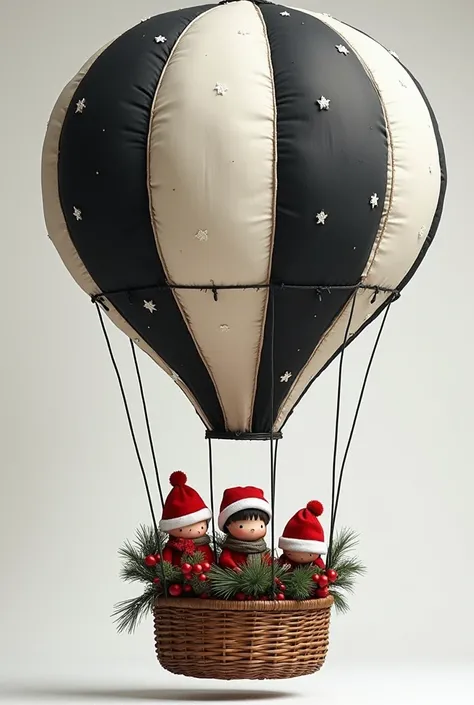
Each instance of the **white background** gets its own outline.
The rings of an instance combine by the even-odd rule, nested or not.
[[[151,622],[144,623],[135,636],[118,635],[109,615],[115,602],[134,593],[118,578],[117,548],[149,514],[119,394],[93,307],[69,276],[47,238],[42,215],[40,187],[40,153],[48,115],[62,87],[96,49],[144,17],[186,3],[150,0],[0,0],[0,175],[2,287],[0,469],[0,679],[5,683],[4,702],[17,702],[13,683],[36,689],[24,702],[43,697],[52,702],[52,684],[62,691],[57,702],[71,702],[75,693],[94,702],[158,699],[164,702],[270,698],[289,693],[297,701],[378,705],[446,702],[473,703],[474,620],[473,517],[473,313],[470,299],[474,250],[472,229],[473,93],[472,31],[474,7],[469,0],[434,1],[328,0],[324,6],[302,0],[300,6],[330,13],[362,29],[397,52],[422,83],[437,113],[447,152],[449,183],[445,212],[435,243],[419,272],[391,312],[367,392],[348,465],[339,520],[361,533],[360,556],[370,569],[351,600],[351,613],[333,619],[329,657],[320,674],[293,682],[260,685],[201,683],[167,675],[154,660]],[[312,497],[328,503],[336,381],[334,366],[314,386],[288,424],[279,452],[277,530]],[[169,378],[140,353],[162,477],[177,469],[186,470],[192,484],[207,498],[207,450],[202,425],[190,404]],[[269,490],[268,445],[221,442],[215,446],[216,500],[226,485],[256,483]],[[377,323],[346,353],[345,433]],[[110,331],[138,419],[141,415],[126,337]]]

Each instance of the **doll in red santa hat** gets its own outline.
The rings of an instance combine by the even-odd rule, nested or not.
[[[227,535],[222,547],[219,563],[221,567],[237,570],[248,561],[250,557],[259,556],[270,564],[271,558],[265,540],[267,529],[271,516],[271,508],[261,489],[251,486],[247,487],[234,487],[225,490],[221,504],[218,522],[219,529]]]
[[[213,563],[214,558],[210,545],[210,540],[207,534],[208,523],[211,516],[211,512],[197,492],[187,484],[187,477],[184,472],[176,471],[171,474],[170,481],[172,488],[165,502],[159,526],[160,530],[168,534],[169,538],[163,551],[162,556],[163,560],[170,562],[174,565],[180,566],[184,555],[192,555],[197,551],[204,555],[204,562]]]
[[[278,543],[283,552],[279,559],[280,565],[288,565],[294,568],[303,565],[314,565],[325,571],[325,565],[322,555],[327,554],[327,546],[325,542],[324,531],[319,519],[323,511],[323,505],[318,501],[310,501],[305,508],[299,510],[288,522]]]

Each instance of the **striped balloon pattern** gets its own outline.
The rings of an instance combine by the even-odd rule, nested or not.
[[[64,88],[51,114],[43,146],[42,185],[45,218],[49,236],[72,277],[87,294],[103,303],[110,320],[167,372],[190,400],[208,430],[217,436],[249,437],[278,433],[309,386],[340,352],[346,336],[349,343],[387,306],[393,291],[400,292],[419,267],[438,229],[446,190],[446,168],[442,142],[434,113],[422,88],[398,56],[362,32],[330,16],[261,1],[234,0],[175,10],[143,20],[97,52]]]

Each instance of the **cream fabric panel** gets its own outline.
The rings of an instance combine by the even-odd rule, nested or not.
[[[389,143],[388,188],[383,208],[378,236],[364,273],[365,284],[395,288],[413,265],[429,232],[438,201],[441,179],[438,148],[431,118],[424,100],[414,82],[399,61],[377,42],[358,31],[328,16],[303,10],[307,14],[319,19],[338,32],[344,45],[361,60],[379,93],[385,112]],[[306,366],[295,380],[280,408],[274,428],[280,428],[289,410],[303,392],[307,385],[343,343],[351,302],[327,332]],[[373,294],[369,291],[358,293],[351,325],[351,335],[374,313],[374,306],[380,306],[386,297],[379,295],[375,304],[370,303]],[[350,59],[350,53],[348,57],[337,57],[343,60]]]
[[[266,34],[259,10],[250,2],[235,2],[212,9],[195,20],[174,48],[156,95],[149,137],[149,193],[157,247],[169,280],[176,284],[261,284],[269,281],[274,228],[276,151],[274,85]],[[176,299],[216,387],[228,429],[232,431],[250,428],[267,301],[268,290],[220,291],[216,303],[211,295],[189,290],[175,290]]]
[[[65,86],[54,107],[49,121],[43,147],[41,172],[44,216],[48,234],[66,267],[79,286],[90,296],[100,293],[100,290],[86,269],[69,235],[60,202],[58,187],[58,157],[59,143],[63,122],[70,103],[82,79],[94,62],[110,43],[102,48],[86,62],[74,78]],[[159,356],[143,341],[138,336],[137,332],[128,324],[111,304],[107,302],[109,310],[107,314],[111,321],[143,350],[166,372],[174,378],[173,372]],[[199,407],[195,398],[179,378],[176,381],[196,409],[205,425],[210,429],[210,424]]]

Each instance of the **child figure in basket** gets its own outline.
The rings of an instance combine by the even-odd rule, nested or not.
[[[271,556],[265,541],[267,526],[271,517],[271,508],[261,489],[251,486],[246,487],[237,487],[226,489],[223,495],[218,522],[219,529],[227,535],[222,547],[219,563],[221,567],[237,570],[251,557],[261,556],[264,561],[271,563]]]
[[[319,518],[323,512],[323,505],[318,501],[310,501],[305,508],[299,510],[288,522],[278,543],[283,552],[279,559],[280,565],[289,565],[293,569],[302,565],[314,565],[324,571],[325,565],[322,555],[327,554],[327,547],[325,540],[324,531]]]
[[[214,557],[210,545],[210,540],[207,534],[208,523],[211,516],[211,512],[197,492],[187,484],[187,477],[184,472],[176,471],[171,474],[170,481],[172,488],[165,502],[161,519],[159,525],[160,530],[168,534],[169,538],[164,548],[162,556],[163,560],[170,562],[177,566],[181,565],[183,555],[187,554],[191,556],[197,551],[204,555],[204,562],[213,563]]]

